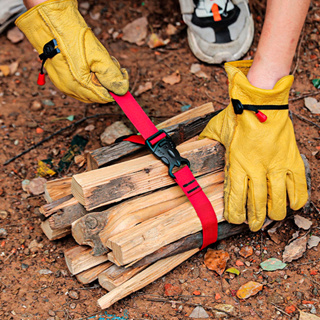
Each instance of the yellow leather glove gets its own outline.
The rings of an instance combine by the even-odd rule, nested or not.
[[[84,102],[91,102],[106,103],[114,100],[108,92],[109,90],[119,95],[125,94],[128,90],[129,84],[127,71],[121,68],[116,59],[110,56],[105,48],[95,36],[78,11],[78,5],[76,0],[49,0],[34,7],[21,16],[16,20],[16,24],[22,32],[23,32],[39,54],[43,53],[45,44],[46,44],[55,38],[59,52],[52,58],[48,58],[45,63],[45,67],[51,80],[56,87],[66,94]]]
[[[304,206],[308,198],[307,188],[304,164],[297,147],[292,123],[288,115],[288,109],[278,110],[272,110],[276,104],[280,109],[288,104],[289,91],[293,81],[293,76],[286,76],[279,80],[272,90],[265,90],[254,87],[249,82],[246,76],[253,61],[237,61],[225,64],[225,68],[228,74],[229,82],[229,93],[232,103],[210,121],[199,137],[202,138],[207,137],[221,142],[226,148],[225,182],[224,187],[225,218],[229,223],[240,224],[246,221],[246,210],[250,229],[257,232],[262,226],[266,217],[266,211],[268,207],[268,216],[273,220],[283,220],[286,215],[286,199],[288,194],[291,209],[296,210]],[[263,112],[268,118],[264,123],[259,121],[252,105]],[[243,105],[245,109],[241,114],[236,114],[235,111],[240,112]]]

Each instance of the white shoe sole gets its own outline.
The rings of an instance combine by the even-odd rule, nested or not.
[[[207,43],[198,36],[196,36],[188,27],[188,40],[190,48],[194,55],[200,60],[209,64],[221,64],[222,62],[239,60],[242,57],[247,53],[252,43],[254,34],[254,23],[251,14],[247,19],[245,26],[245,28],[241,33],[238,39],[224,44]],[[202,51],[199,45],[199,43],[208,47],[209,45],[210,55],[207,54]]]

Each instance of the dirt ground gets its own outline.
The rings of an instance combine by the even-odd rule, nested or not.
[[[0,319],[186,319],[197,304],[201,304],[212,319],[216,319],[211,308],[220,303],[233,305],[237,314],[233,319],[298,319],[298,308],[307,312],[315,309],[320,316],[319,292],[320,288],[320,260],[319,247],[307,250],[301,258],[290,263],[284,270],[271,272],[262,271],[259,264],[268,258],[275,257],[281,259],[283,251],[294,232],[298,230],[292,219],[287,219],[278,230],[281,241],[277,244],[271,240],[266,231],[245,234],[224,240],[211,247],[226,250],[230,255],[227,267],[236,267],[242,272],[239,277],[225,273],[220,277],[204,266],[204,250],[150,285],[115,304],[105,312],[99,309],[95,301],[107,292],[96,284],[82,285],[67,271],[63,251],[75,244],[71,236],[56,241],[50,242],[42,232],[36,209],[45,203],[43,196],[29,196],[22,188],[22,181],[26,179],[32,180],[37,174],[38,160],[52,158],[55,166],[70,146],[72,138],[78,133],[89,140],[85,150],[93,150],[101,147],[100,136],[105,127],[120,119],[128,124],[127,119],[115,104],[86,104],[65,96],[52,85],[47,76],[47,84],[41,88],[36,84],[40,63],[36,53],[26,39],[16,44],[9,42],[6,33],[0,35],[0,65],[7,65],[18,61],[19,65],[14,75],[0,77],[0,123],[2,151],[0,155],[0,228],[5,228],[7,236],[0,240]],[[130,88],[134,92],[140,84],[151,81],[152,89],[138,96],[137,100],[154,122],[158,123],[179,113],[189,104],[192,108],[211,101],[217,111],[228,103],[226,74],[222,65],[208,65],[201,63],[202,69],[211,79],[200,78],[190,72],[191,64],[200,62],[193,56],[188,46],[186,28],[182,22],[178,1],[138,1],[132,0],[114,1],[90,0],[90,9],[83,14],[88,24],[95,32],[100,40],[128,71],[130,76]],[[308,158],[312,176],[311,213],[302,215],[314,222],[308,234],[320,236],[319,208],[320,200],[319,158],[315,152],[320,152],[319,115],[313,115],[304,106],[304,97],[312,96],[319,99],[320,93],[313,85],[311,79],[320,78],[319,61],[320,1],[313,1],[293,64],[295,79],[290,95],[290,110],[314,123],[303,121],[293,114],[293,121],[299,150]],[[139,46],[121,40],[121,32],[126,24],[142,16],[147,16],[151,29],[165,38],[170,38],[170,43],[163,47],[151,50],[147,44]],[[51,121],[55,119],[74,115],[74,122],[86,116],[105,113],[109,114],[93,118],[62,132],[38,147],[5,166],[4,162],[61,128],[70,125],[69,120]],[[255,23],[255,40],[245,59],[254,56],[264,17],[264,2],[252,1],[251,7]],[[245,300],[240,300],[233,294],[243,284],[251,280],[263,283],[265,287],[258,294]],[[164,286],[168,283],[181,287],[182,294],[169,298],[164,295]],[[181,82],[174,85],[165,84],[161,78],[176,71],[180,72]],[[68,170],[47,179],[54,179],[83,171],[75,163]],[[251,246],[255,254],[245,259],[239,255],[239,249],[246,245]],[[178,33],[169,37],[164,33],[169,22],[178,27]],[[38,252],[32,253],[27,246],[34,240],[41,244]],[[78,299],[71,299],[70,291],[78,292]],[[236,266],[237,259],[244,262],[244,266]],[[39,108],[34,107],[35,100],[43,105]],[[153,301],[160,297],[169,301],[163,302]],[[86,130],[88,125],[94,125],[93,131]],[[49,270],[53,273],[45,274],[40,270]],[[100,13],[100,18],[96,20],[95,13]]]

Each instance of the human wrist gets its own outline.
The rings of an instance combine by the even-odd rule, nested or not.
[[[37,5],[42,3],[46,1],[47,0],[24,0],[24,4],[28,10]]]

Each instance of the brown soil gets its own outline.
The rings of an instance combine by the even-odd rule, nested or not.
[[[63,256],[64,250],[75,244],[70,236],[52,243],[43,235],[35,209],[45,203],[43,196],[29,196],[22,189],[22,180],[36,178],[38,160],[52,158],[56,165],[70,145],[72,138],[76,133],[88,138],[87,151],[100,147],[100,135],[105,127],[118,120],[129,122],[115,104],[102,105],[86,104],[65,96],[52,85],[48,78],[45,87],[39,88],[36,83],[40,64],[36,53],[26,39],[16,45],[7,40],[6,33],[0,36],[0,65],[20,62],[16,74],[6,77],[0,77],[0,123],[2,151],[0,157],[1,164],[61,128],[71,124],[66,120],[51,122],[55,118],[74,115],[76,120],[99,113],[106,113],[110,115],[91,119],[58,135],[6,166],[0,167],[0,209],[7,212],[8,216],[0,221],[0,227],[5,228],[9,234],[0,243],[0,319],[100,319],[119,319],[114,316],[132,319],[184,319],[188,317],[196,304],[213,307],[219,302],[234,305],[241,319],[290,319],[283,311],[291,305],[309,312],[303,300],[312,301],[319,315],[320,273],[312,275],[311,270],[319,270],[319,252],[315,249],[307,250],[303,257],[291,263],[282,271],[262,272],[259,263],[269,257],[280,257],[292,234],[298,229],[290,218],[278,229],[281,240],[280,244],[275,244],[265,232],[249,233],[222,241],[212,247],[226,250],[230,253],[229,268],[239,259],[248,264],[238,268],[243,272],[236,279],[225,273],[221,278],[204,266],[203,258],[204,252],[200,252],[164,277],[117,303],[107,310],[109,317],[97,307],[96,300],[107,292],[96,284],[84,286],[68,273]],[[101,12],[101,19],[95,20],[85,13],[86,22],[97,32],[101,29],[98,38],[129,72],[131,89],[135,91],[140,84],[151,81],[154,88],[136,99],[156,124],[179,113],[184,105],[198,106],[206,102],[212,101],[217,111],[228,102],[227,79],[222,65],[215,66],[202,64],[203,71],[210,76],[210,80],[199,78],[190,73],[190,65],[199,62],[192,54],[188,46],[185,27],[182,23],[177,34],[171,37],[171,41],[166,47],[151,50],[147,45],[137,46],[121,40],[121,30],[126,24],[143,15],[148,15],[148,20],[154,31],[165,36],[165,28],[170,23],[182,22],[178,1],[114,1],[90,0],[90,12]],[[318,127],[292,116],[299,149],[309,160],[312,176],[312,211],[307,217],[314,222],[310,233],[320,236],[319,216],[316,207],[320,207],[319,193],[320,189],[319,162],[315,154],[320,148],[319,137],[319,115],[312,115],[304,106],[303,97],[320,93],[313,85],[311,79],[320,78],[319,61],[320,1],[313,1],[301,39],[301,44],[294,62],[295,79],[290,96],[292,111],[315,123]],[[264,289],[255,296],[240,302],[234,295],[234,291],[251,279],[265,283]],[[149,301],[150,296],[164,297],[164,287],[166,283],[181,286],[183,294],[172,298],[183,302],[182,307],[178,304]],[[246,58],[254,55],[262,24],[264,12],[264,2],[253,1],[252,6],[256,26],[255,40]],[[172,85],[163,83],[161,78],[177,70],[181,73],[182,82]],[[246,259],[239,256],[238,249],[247,244],[254,248],[255,254]],[[33,101],[42,101],[48,99],[53,102],[55,106],[45,106],[42,110],[34,111],[31,107]],[[43,245],[36,254],[30,253],[28,246],[35,239]],[[62,172],[60,176],[69,176],[83,170],[73,164],[67,172]],[[79,293],[79,300],[73,300],[67,293],[73,290]],[[115,39],[107,32],[112,28],[120,33],[120,37]],[[53,273],[44,276],[38,272],[42,269],[50,269]],[[290,313],[291,319],[298,319],[298,311]],[[92,132],[84,129],[91,123],[95,128]],[[194,296],[195,289],[201,292],[202,296]],[[43,128],[43,133],[37,133],[36,128]],[[213,320],[212,310],[206,309]],[[215,299],[217,292],[222,298]],[[57,179],[58,175],[49,179]]]

